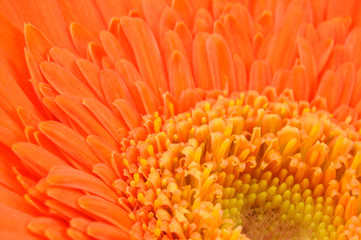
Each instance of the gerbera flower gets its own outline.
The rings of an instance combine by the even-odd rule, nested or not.
[[[359,1],[309,0],[278,1],[172,0],[93,1],[92,0],[1,1],[0,30],[0,130],[0,239],[319,239],[359,239],[361,235],[361,144],[360,140],[361,112],[361,7]]]

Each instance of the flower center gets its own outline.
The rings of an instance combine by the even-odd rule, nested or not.
[[[122,194],[121,203],[137,221],[132,230],[133,235],[161,238],[167,236],[182,239],[249,239],[306,239],[311,237],[318,239],[333,239],[337,237],[338,231],[342,231],[346,221],[357,214],[358,192],[358,178],[360,155],[359,135],[349,123],[337,123],[328,112],[318,110],[307,103],[293,101],[292,95],[287,92],[278,97],[272,95],[259,95],[255,92],[248,92],[225,97],[219,96],[217,100],[212,99],[198,103],[192,110],[164,120],[158,114],[145,116],[143,126],[132,131],[131,137],[123,141],[124,152],[119,164],[124,165],[124,182],[119,183],[119,190]]]

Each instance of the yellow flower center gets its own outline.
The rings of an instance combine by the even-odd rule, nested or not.
[[[358,215],[360,182],[356,179],[360,176],[361,147],[358,134],[348,122],[337,123],[328,112],[319,110],[305,102],[295,102],[290,92],[285,92],[278,98],[272,89],[268,89],[264,95],[259,95],[255,92],[233,94],[229,97],[219,96],[217,100],[212,99],[200,102],[190,111],[165,119],[161,118],[158,114],[146,116],[143,120],[143,126],[132,131],[131,138],[123,140],[122,145],[126,150],[122,155],[121,164],[127,167],[123,174],[129,185],[125,188],[121,183],[119,191],[123,196],[120,201],[137,221],[132,230],[133,236],[140,236],[161,238],[165,236],[182,239],[336,239],[342,232],[347,231],[346,221]]]

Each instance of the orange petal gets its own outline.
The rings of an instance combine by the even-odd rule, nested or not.
[[[184,46],[187,53],[187,56],[191,56],[192,45],[193,39],[191,31],[189,29],[183,21],[178,21],[174,29],[174,30],[180,37],[182,41]]]
[[[257,60],[253,62],[253,63],[250,70],[249,82],[248,87],[249,85],[249,90],[255,90],[259,92],[262,92],[265,87],[270,83],[271,79],[271,71],[267,61]]]
[[[74,218],[70,220],[70,226],[83,232],[85,232],[87,227],[92,221],[86,218]]]
[[[25,47],[24,52],[24,53],[28,69],[29,72],[31,77],[30,81],[32,84],[34,90],[39,100],[43,99],[42,98],[42,95],[39,89],[39,85],[40,83],[44,83],[46,82],[42,74],[41,73],[38,63],[35,59],[31,52],[27,49]]]
[[[78,52],[81,56],[86,56],[87,52],[88,42],[93,42],[98,43],[97,38],[86,28],[82,25],[78,23],[71,23],[70,26],[70,31],[73,42]]]
[[[93,116],[91,112],[83,105],[81,98],[72,96],[59,95],[55,99],[55,101],[60,108],[84,130],[88,134],[94,134],[102,137],[112,144],[116,145],[115,139],[104,129],[103,125],[98,122]]]
[[[183,0],[173,0],[172,3],[172,9],[174,9],[180,19],[182,19],[188,27],[190,29],[193,23],[193,9],[189,1]]]
[[[35,128],[36,128],[38,124],[41,120],[40,118],[35,115],[31,113],[27,110],[22,107],[18,107],[17,110],[18,115],[24,127],[25,126],[31,126]]]
[[[294,66],[290,72],[289,80],[287,82],[286,87],[293,90],[294,95],[296,100],[308,100],[310,96],[310,86],[308,75],[306,71],[306,68],[302,65],[298,66]]]
[[[19,124],[12,119],[8,113],[1,108],[0,109],[0,127],[1,131],[0,140],[3,144],[9,146],[9,147],[14,143],[18,141],[25,140],[25,136]]]
[[[245,91],[247,88],[248,90],[248,81],[247,74],[244,62],[243,61],[238,55],[234,55],[233,59],[235,71],[236,73],[236,90],[239,91]]]
[[[106,55],[104,51],[100,46],[93,42],[90,42],[88,45],[87,52],[87,56],[89,56],[89,60],[90,59],[100,68],[104,67],[103,66],[102,60]]]
[[[149,87],[143,82],[139,82],[139,81],[135,83],[135,84],[142,99],[144,107],[146,111],[146,113],[151,114],[152,114],[156,111],[157,111],[160,104],[156,96]]]
[[[168,85],[165,76],[165,70],[158,47],[157,43],[151,31],[148,26],[143,20],[135,18],[125,17],[120,18],[121,25],[133,49],[136,59],[139,70],[142,77],[155,93],[159,94],[168,90]],[[159,26],[157,23],[157,28]]]
[[[60,108],[55,102],[55,97],[51,97],[45,96],[42,101],[43,103],[50,112],[61,122],[69,126],[71,125],[67,116]]]
[[[3,204],[15,210],[31,215],[35,215],[39,214],[39,212],[26,202],[26,201],[23,197],[23,196],[13,191],[2,185],[0,185],[0,204]]]
[[[343,105],[347,105],[350,103],[352,96],[354,88],[356,75],[355,65],[351,62],[347,62],[343,64],[342,64],[337,71],[337,76],[339,81],[343,82],[343,87],[342,91],[338,105],[340,106]]]
[[[159,27],[160,39],[162,39],[163,35],[170,30],[173,30],[178,20],[177,14],[176,13],[172,8],[168,7],[166,7],[162,12],[161,16],[160,17],[160,25]]]
[[[193,30],[194,33],[197,34],[200,32],[206,32],[211,33],[213,29],[213,22],[214,22],[213,18],[210,13],[206,10],[202,8],[196,8],[194,9],[198,9],[195,15]]]
[[[28,166],[42,177],[45,177],[51,168],[55,166],[66,166],[68,165],[65,161],[61,159],[37,145],[25,142],[19,142],[12,145],[12,149],[23,162],[24,164]]]
[[[266,59],[270,65],[272,70],[274,71],[277,69],[290,67],[293,63],[294,51],[296,47],[295,43],[297,35],[299,30],[302,26],[304,14],[303,10],[296,6],[289,6],[286,14],[282,22],[279,33],[278,31],[275,36],[271,43]]]
[[[225,18],[224,25],[228,37],[226,39],[230,47],[232,54],[237,54],[241,57],[245,64],[247,70],[249,70],[253,61],[254,61],[254,55],[252,46],[250,40],[247,35],[246,30],[241,24],[235,17],[231,15],[227,15]]]
[[[337,16],[352,16],[353,12],[354,13],[357,1],[355,0],[347,0],[340,2],[336,0],[331,0],[327,2],[326,17],[328,19],[330,19]]]
[[[32,232],[45,237],[46,236],[46,232],[48,229],[60,227],[60,228],[65,226],[65,223],[59,220],[47,217],[35,217],[37,218],[33,218],[29,223],[27,227]]]
[[[96,175],[104,182],[109,186],[112,186],[112,184],[117,178],[116,174],[114,172],[109,166],[104,163],[99,163],[95,165],[94,164],[92,171],[95,175]]]
[[[79,206],[85,210],[101,218],[117,227],[123,231],[128,232],[129,228],[133,223],[129,218],[128,213],[123,209],[113,203],[98,197],[89,195],[81,197],[78,201]]]
[[[141,0],[143,10],[145,19],[154,35],[156,39],[159,37],[159,20],[162,12],[167,6],[167,5],[164,0],[160,0],[155,2],[151,0]]]
[[[129,11],[129,8],[131,4],[131,2],[122,2],[120,3],[116,1],[112,1],[94,0],[97,9],[101,14],[105,22],[106,23],[110,22],[111,18],[115,16],[120,16],[127,15]]]
[[[101,100],[104,100],[104,96],[102,91],[101,89],[101,85],[99,77],[99,73],[100,71],[98,67],[98,66],[88,60],[82,59],[77,60],[77,64],[81,72],[86,80],[88,84],[91,88]]]
[[[125,51],[118,41],[114,35],[107,31],[102,31],[100,34],[100,39],[103,47],[106,53],[109,57],[113,64],[118,60],[123,59],[129,59]]]
[[[211,77],[213,83],[214,89],[218,89],[230,91],[230,92],[234,91],[236,85],[235,80],[235,73],[233,61],[231,53],[225,41],[221,36],[217,35],[212,35],[208,37],[206,44],[207,51],[208,61],[210,67]]]
[[[247,7],[241,4],[227,4],[223,10],[223,14],[229,14],[236,17],[235,18],[240,22],[240,24],[244,29],[249,39],[252,40],[255,34],[254,23],[250,12],[247,8]]]
[[[339,44],[337,44],[333,49],[329,58],[324,68],[324,69],[336,71],[341,65],[344,61],[345,62],[349,61],[350,57],[350,50],[343,45]]]
[[[334,44],[333,40],[329,39],[328,40],[324,40],[320,42],[315,46],[314,46],[313,50],[317,65],[318,73],[320,73],[323,69],[325,65],[331,54]]]
[[[315,57],[312,51],[312,48],[309,42],[303,38],[299,37],[297,40],[298,50],[300,57],[300,63],[306,68],[307,72],[309,85],[310,93],[314,93],[316,91],[317,85],[317,74],[318,74],[317,70],[317,66]]]
[[[42,117],[38,110],[30,100],[25,94],[14,78],[7,70],[4,65],[0,63],[0,76],[1,74],[0,83],[0,107],[9,113],[9,115],[15,119],[17,114],[16,109],[19,107],[26,109],[32,114],[40,118]]]
[[[56,47],[52,47],[49,51],[51,57],[54,62],[59,65],[63,67],[84,83],[87,84],[82,73],[81,72],[76,62],[78,60],[78,56],[75,55],[70,51],[69,50]]]
[[[100,72],[100,78],[103,91],[107,102],[109,107],[113,110],[114,110],[114,108],[112,104],[116,99],[125,99],[130,102],[133,106],[135,106],[134,102],[125,83],[121,77],[113,70],[109,69],[105,69]]]
[[[1,64],[3,64],[6,62],[9,67],[8,70],[14,77],[23,90],[32,100],[36,99],[34,92],[31,88],[31,85],[28,80],[29,76],[26,63],[24,57],[24,52],[25,40],[22,32],[11,23],[6,19],[2,16],[0,16],[0,35],[3,36],[0,40],[0,53],[3,60]]]
[[[110,201],[115,203],[118,197],[106,184],[99,179],[89,174],[79,170],[69,167],[57,167],[52,169],[46,179],[49,184],[53,186],[57,186],[71,188],[89,192],[90,193],[94,194],[103,198],[105,202]]]
[[[180,98],[179,97],[184,90],[190,89],[194,88],[194,85],[192,73],[189,65],[186,61],[186,57],[181,54],[180,52],[176,51],[174,51],[171,58],[169,69],[169,84],[171,92],[173,93],[176,98]]]
[[[113,138],[120,142],[127,133],[125,125],[111,112],[109,108],[108,108],[100,102],[94,99],[86,98],[88,99],[83,99],[83,103],[94,115],[105,128],[111,134]],[[103,139],[107,140],[107,137]],[[112,140],[108,142],[112,143]]]
[[[342,105],[338,107],[333,113],[335,117],[338,121],[344,121],[353,123],[358,119],[358,115],[357,111],[353,108],[350,107],[346,105]]]
[[[214,88],[211,80],[210,82],[211,76],[210,68],[207,57],[206,41],[209,35],[208,33],[201,32],[197,34],[196,35],[193,42],[192,55],[192,66],[194,74],[194,78],[196,87],[197,87],[207,90]]]
[[[192,108],[199,102],[203,99],[202,98],[199,92],[199,89],[187,89],[181,93],[179,100],[179,104],[180,112],[183,112],[188,110]]]
[[[82,0],[74,2],[70,0],[63,0],[58,2],[61,10],[63,14],[65,19],[68,23],[72,22],[76,22],[88,27],[94,35],[96,34],[107,26],[95,3],[91,0]],[[86,7],[86,11],[83,11],[84,7]]]
[[[350,59],[355,65],[356,69],[359,69],[361,66],[361,60],[358,53],[361,51],[361,27],[357,27],[353,29],[352,30],[347,37],[346,41],[345,42],[345,46],[346,46],[351,50],[350,53],[351,54]]]
[[[356,74],[356,77],[354,87],[350,104],[350,106],[354,107],[361,99],[361,70],[358,70]]]
[[[0,160],[0,183],[8,189],[15,192],[16,193],[23,194],[24,192],[24,188],[20,184],[16,176],[9,165],[9,164],[4,163],[7,161],[8,163],[9,159],[11,159],[14,163],[17,159],[17,156],[13,156],[13,159],[5,157],[4,155]],[[2,154],[5,155],[4,153],[4,149],[0,149],[2,150]],[[10,149],[6,149],[6,150],[10,152]]]
[[[126,84],[138,110],[141,114],[145,114],[145,110],[143,105],[142,102],[141,97],[134,84],[135,82],[139,81],[143,81],[134,65],[130,62],[126,60],[119,60],[115,65],[115,70],[122,78]]]
[[[327,105],[329,110],[332,111],[337,107],[342,91],[343,83],[340,81],[338,79],[335,72],[330,70],[328,70],[322,78],[317,91],[316,95],[323,97],[327,100]]]
[[[92,169],[93,165],[100,162],[99,160],[92,152],[86,144],[84,138],[72,129],[68,127],[63,124],[53,121],[44,121],[39,124],[39,129],[52,141],[60,148],[89,169]]]
[[[61,218],[67,220],[69,220],[76,217],[81,217],[86,216],[82,213],[72,208],[67,206],[67,205],[60,202],[56,200],[52,199],[48,199],[44,201],[46,207],[48,207],[50,213],[57,215]],[[60,238],[60,235],[56,235],[59,240],[63,238]]]
[[[168,70],[170,67],[170,62],[174,51],[179,51],[187,60],[188,58],[187,53],[180,37],[175,31],[170,30],[164,34],[162,46],[162,49],[164,56],[165,63]]]
[[[322,40],[327,39],[333,39],[335,43],[336,44],[340,44],[344,43],[346,37],[349,31],[349,28],[351,24],[352,20],[349,16],[345,17],[336,17],[329,20],[323,22],[317,27],[317,31],[320,39]]]
[[[125,122],[128,126],[129,129],[133,129],[141,125],[141,119],[139,113],[136,112],[134,108],[130,103],[123,99],[118,99],[114,101],[113,105],[117,108]]]
[[[124,231],[123,229],[120,229],[109,224],[101,222],[92,222],[87,228],[87,234],[97,239],[129,239],[128,231]]]
[[[55,90],[62,94],[96,98],[93,92],[82,82],[72,74],[68,71],[58,65],[54,63],[48,62],[42,62],[40,66],[42,72],[47,80],[53,86]]]
[[[0,204],[0,212],[1,210],[0,219],[0,229],[2,229],[0,232],[0,238],[3,239],[16,239],[33,240],[40,239],[31,234],[27,231],[26,226],[31,219],[33,218],[32,216],[21,211],[16,210],[9,207],[3,204]]]
[[[91,237],[87,236],[86,234],[81,231],[74,228],[68,228],[66,234],[67,232],[67,235],[74,240],[91,240]]]
[[[30,24],[26,24],[25,27],[24,33],[27,47],[34,57],[37,62],[39,63],[43,61],[47,60],[47,55],[50,48],[54,46],[43,34],[41,31],[34,26]]]
[[[57,186],[50,186],[46,188],[46,195],[68,206],[73,208],[74,209],[80,209],[77,203],[77,200],[85,194],[81,191],[83,190],[79,190],[72,188],[63,187]]]
[[[113,152],[117,151],[116,150],[115,148],[102,138],[101,138],[97,136],[91,135],[86,138],[86,141],[89,146],[96,156],[100,159],[105,163],[111,164],[110,162]]]

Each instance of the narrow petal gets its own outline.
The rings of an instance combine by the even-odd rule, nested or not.
[[[309,81],[308,80],[309,84],[310,93],[314,93],[316,91],[317,85],[317,73],[318,75],[316,60],[314,54],[313,54],[311,45],[303,38],[298,38],[297,40],[299,55],[300,53],[300,63],[306,68]]]
[[[40,238],[33,235],[29,232],[27,231],[26,227],[29,221],[33,218],[32,216],[21,211],[16,210],[9,207],[3,204],[0,204],[0,210],[2,214],[0,214],[0,229],[2,229],[0,232],[0,238],[3,239],[16,239],[33,240],[40,239]]]
[[[116,99],[113,104],[117,108],[128,127],[129,129],[133,129],[139,126],[140,126],[141,120],[138,113],[135,111],[131,104],[125,100],[121,99]]]
[[[361,98],[361,70],[358,70],[356,74],[356,77],[353,91],[350,105],[353,107],[358,103]]]
[[[158,100],[156,96],[152,91],[145,83],[140,81],[141,82],[136,82],[135,85],[137,88],[140,96],[141,96],[146,113],[151,114],[158,110],[159,105],[160,107],[160,103]]]
[[[100,39],[103,47],[106,53],[110,58],[110,59],[114,64],[117,60],[124,59],[129,59],[129,58],[126,53],[122,46],[121,46],[119,42],[114,35],[107,31],[102,31],[100,34]]]
[[[85,132],[89,135],[94,134],[102,137],[112,144],[116,145],[115,139],[109,134],[107,130],[104,129],[103,125],[96,120],[93,116],[91,112],[84,106],[81,98],[72,96],[59,95],[55,99],[55,101],[60,108],[71,118],[80,125]]]
[[[13,120],[9,114],[1,108],[0,109],[0,125],[1,131],[0,142],[1,142],[5,145],[9,146],[9,147],[13,144],[18,141],[25,140],[25,137],[23,132],[19,124]]]
[[[117,196],[106,184],[94,176],[84,172],[74,169],[70,167],[58,167],[52,169],[47,177],[47,182],[51,185],[72,188],[90,192],[103,198],[105,202],[116,202]]]
[[[85,210],[90,212],[95,215],[114,225],[123,231],[127,232],[129,228],[132,224],[132,222],[129,218],[127,212],[115,204],[98,197],[89,195],[81,197],[78,201],[79,206]]]
[[[78,52],[81,56],[86,56],[87,52],[88,42],[93,42],[98,43],[97,38],[86,28],[82,25],[78,23],[71,23],[70,26],[70,31],[73,42]]]
[[[233,61],[230,50],[228,46],[223,38],[217,35],[211,35],[207,40],[206,45],[207,51],[208,61],[210,68],[212,82],[215,89],[226,90],[232,92],[235,88],[235,73]]]
[[[107,163],[110,165],[111,165],[110,160],[112,157],[113,152],[117,151],[116,150],[114,147],[102,138],[101,138],[97,136],[91,135],[86,138],[86,141],[89,146],[96,156],[100,159],[105,163]]]
[[[302,65],[293,67],[290,73],[290,75],[286,85],[287,88],[292,89],[296,100],[307,100],[308,102],[310,95],[310,83],[306,68]]]
[[[121,25],[133,49],[136,59],[139,70],[141,75],[145,81],[151,88],[155,93],[159,93],[164,92],[168,89],[168,85],[165,76],[165,70],[156,41],[152,33],[148,27],[143,20],[135,18],[123,17],[121,19]]]
[[[327,105],[329,110],[333,111],[336,108],[341,96],[342,92],[343,83],[337,79],[336,73],[330,70],[325,73],[325,74],[321,80],[318,90],[316,94],[317,95],[323,97],[327,100]]]
[[[250,70],[249,83],[249,90],[257,90],[258,92],[262,92],[263,90],[271,80],[271,73],[270,68],[266,61],[257,60],[255,61],[254,61]]]
[[[52,141],[58,146],[75,159],[88,168],[91,169],[93,165],[100,162],[95,155],[94,155],[86,144],[84,138],[72,129],[60,123],[52,121],[44,121],[39,124],[39,129]]]
[[[61,159],[49,152],[45,150],[39,146],[29,143],[25,142],[18,142],[12,146],[12,149],[23,162],[24,164],[28,166],[40,176],[45,177],[51,168],[57,166],[69,166],[65,161]]]
[[[97,239],[120,239],[118,240],[125,239],[129,239],[129,236],[127,232],[123,230],[106,223],[100,222],[92,222],[87,228],[87,234]]]
[[[81,72],[86,80],[88,84],[91,88],[101,100],[105,100],[103,99],[105,98],[101,89],[101,85],[99,75],[100,71],[98,67],[93,63],[87,60],[83,59],[78,59],[77,64]]]
[[[190,67],[186,60],[185,56],[181,55],[181,53],[177,51],[175,51],[172,55],[170,63],[169,72],[169,83],[171,92],[173,93],[176,98],[180,98],[179,97],[183,91],[194,88],[194,84],[192,75]]]
[[[82,82],[72,74],[68,71],[58,65],[54,63],[48,62],[43,62],[40,66],[41,70],[45,77],[54,88],[57,91],[61,94],[96,98],[93,92]]]
[[[211,73],[209,64],[208,62],[206,46],[206,41],[209,35],[208,33],[199,32],[195,37],[193,42],[192,55],[192,66],[194,74],[195,83],[196,87],[198,87],[207,90],[212,89],[213,85],[212,81],[210,81],[211,77]]]
[[[191,28],[193,24],[193,9],[191,5],[188,1],[184,0],[175,0],[173,1],[172,2],[172,7],[175,11],[180,19],[184,19],[183,20],[188,27],[189,28]]]
[[[112,136],[115,139],[119,142],[121,141],[124,136],[126,136],[127,133],[125,125],[111,112],[109,108],[108,108],[100,102],[94,99],[86,98],[87,99],[83,99],[83,103],[94,115],[98,120]],[[112,140],[108,142],[112,143]]]
[[[104,20],[97,7],[92,0],[82,0],[75,2],[68,0],[63,0],[59,1],[58,0],[60,9],[63,14],[65,19],[68,23],[72,22],[76,22],[88,27],[93,34],[97,34],[100,31],[106,27],[106,23]],[[86,11],[79,10],[86,7]]]
[[[313,50],[315,57],[317,65],[318,73],[320,73],[323,69],[326,63],[330,56],[334,45],[334,41],[330,39],[319,42],[316,46],[314,46]]]
[[[298,7],[294,6],[290,6],[282,22],[282,26],[280,31],[276,34],[275,38],[273,39],[266,58],[271,67],[273,71],[280,68],[288,68],[293,63],[294,51],[296,47],[295,43],[298,32],[301,27],[303,19],[304,14],[302,10]]]
[[[343,87],[342,91],[338,105],[340,106],[343,105],[347,105],[350,103],[355,84],[356,72],[354,64],[350,62],[346,62],[340,66],[337,72],[337,76],[339,81],[343,82]]]
[[[114,110],[114,108],[112,104],[116,99],[125,99],[129,102],[134,106],[135,106],[135,104],[129,91],[125,83],[121,77],[113,70],[109,69],[105,69],[100,72],[100,78],[103,91],[107,102],[109,107],[113,110]]]

